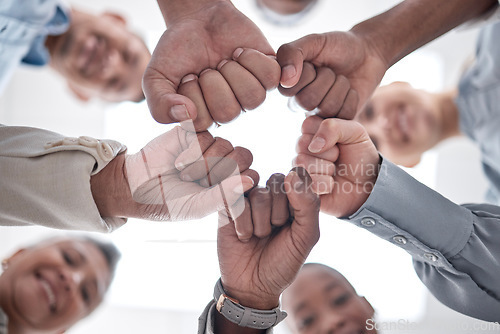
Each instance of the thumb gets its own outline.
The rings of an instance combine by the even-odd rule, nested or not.
[[[178,86],[157,71],[148,67],[145,72],[143,78],[143,88],[146,98],[148,106],[154,119],[160,123],[167,124],[184,121],[189,119],[194,120],[197,116],[197,112],[195,104],[188,98],[176,92]]]
[[[338,144],[343,145],[356,144],[366,142],[370,146],[371,142],[367,133],[363,126],[359,123],[351,120],[346,120],[333,118],[322,121],[319,127],[311,141],[308,147],[309,151],[314,154],[318,154],[331,149]]]
[[[294,234],[303,236],[303,245],[306,249],[304,251],[310,251],[319,238],[319,222],[320,200],[318,196],[313,191],[312,186],[312,179],[305,169],[301,167],[294,167],[285,179],[285,190],[288,197],[290,207],[294,210],[294,221],[291,228],[301,232]]]
[[[301,38],[293,42],[282,45],[277,52],[277,60],[281,67],[282,71],[280,83],[285,88],[289,88],[295,86],[298,82],[301,76],[304,61],[312,61],[319,56],[325,43],[325,36],[321,34],[313,34]]]

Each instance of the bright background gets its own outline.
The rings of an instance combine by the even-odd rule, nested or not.
[[[101,237],[113,240],[124,254],[115,280],[104,306],[68,333],[195,333],[198,316],[211,298],[213,286],[219,275],[216,253],[216,216],[211,216],[199,221],[178,223],[156,223],[132,220],[111,235]],[[441,323],[477,323],[442,306],[430,296],[413,271],[410,255],[390,244],[346,223],[327,216],[321,216],[321,239],[308,260],[327,264],[341,271],[376,308],[378,321],[395,321],[402,319],[421,324],[422,332],[429,333]],[[135,152],[157,135],[168,130],[173,126],[157,124],[151,117],[145,103],[111,106],[96,102],[81,104],[71,97],[63,81],[49,69],[20,68],[0,100],[0,123],[41,127],[72,136],[88,135],[100,138],[112,138],[127,144],[130,152]],[[254,154],[253,168],[260,172],[262,184],[274,172],[287,173],[291,166],[295,143],[304,114],[287,109],[287,99],[272,91],[262,106],[213,131],[213,135],[230,139],[234,145],[248,147]],[[479,153],[467,139],[454,139],[427,153],[421,164],[410,172],[421,181],[458,203],[481,201],[486,185],[479,162]],[[397,80],[409,81],[416,87],[436,91],[455,86],[461,67],[467,57],[473,54],[476,30],[470,29],[451,33],[409,56],[390,70],[384,79],[385,84]],[[251,0],[234,0],[235,4],[259,25],[274,47],[310,33],[349,29],[353,24],[378,13],[399,2],[392,0],[361,0],[345,1],[323,0],[297,27],[277,27],[264,21]],[[95,11],[110,9],[125,15],[153,49],[165,27],[155,1],[109,0],[73,0],[72,5]],[[0,228],[0,254],[5,255],[23,245],[55,232],[39,228],[9,228]],[[436,333],[457,333],[453,326],[448,332],[441,327]],[[288,333],[283,325],[278,327],[276,334]]]

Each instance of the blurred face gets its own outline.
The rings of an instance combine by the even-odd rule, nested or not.
[[[395,163],[410,167],[418,163],[422,154],[438,143],[440,136],[440,129],[438,125],[438,108],[430,93],[412,88],[408,83],[396,82],[389,85],[378,88],[371,99],[357,116],[356,120],[364,125],[369,135],[379,151],[387,158]]]
[[[141,82],[143,73],[150,59],[150,53],[141,39],[136,35],[127,29],[124,19],[119,16],[107,13],[97,16],[73,10],[70,29],[64,34],[57,37],[57,41],[52,50],[51,65],[66,78],[71,89],[82,99],[97,97],[113,102],[128,100],[136,101],[142,94]]]
[[[101,251],[91,242],[77,240],[66,240],[42,244],[38,246],[20,251],[9,259],[9,266],[0,278],[2,283],[2,307],[9,317],[9,325],[16,328],[47,331],[51,333],[60,333],[92,312],[102,301],[111,281],[111,275],[105,258]]]
[[[317,0],[258,0],[260,4],[265,6],[277,13],[285,15],[295,14],[300,12],[305,9],[308,5]]]
[[[372,318],[374,311],[365,298],[358,296],[348,281],[338,273],[324,266],[305,266],[299,273],[293,284],[283,294],[283,305],[289,314],[288,323],[294,334],[349,334],[376,333],[366,329],[366,320]]]

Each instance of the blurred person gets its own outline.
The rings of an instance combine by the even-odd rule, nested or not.
[[[216,284],[214,291],[214,299],[208,304],[199,320],[198,334],[226,333],[237,334],[265,333],[286,317],[286,313],[280,310],[279,301],[280,296],[293,280],[319,238],[319,198],[311,189],[311,179],[304,168],[293,168],[288,175],[276,174],[272,175],[264,188],[253,188],[245,199],[245,211],[235,218],[223,211],[219,213],[219,224],[217,246],[221,278]],[[238,231],[238,228],[247,232],[243,237]]]
[[[258,8],[265,19],[271,23],[278,25],[293,25],[299,23],[314,7],[318,2],[318,0],[255,0]]]
[[[306,263],[299,272],[292,284],[283,292],[282,300],[283,308],[289,313],[286,322],[291,332],[295,334],[318,333],[377,333],[373,320],[375,311],[369,302],[363,297],[358,295],[355,289],[345,277],[336,270],[326,265],[315,263]]]
[[[0,92],[4,89],[11,75],[20,63],[42,66],[47,64],[66,79],[69,89],[81,100],[87,101],[92,98],[97,98],[112,102],[131,101],[140,101],[144,99],[141,83],[143,73],[150,59],[150,53],[143,40],[128,28],[126,20],[119,14],[107,12],[97,15],[69,7],[59,0],[5,0],[0,6]]]
[[[178,126],[154,139],[135,154],[125,154],[126,146],[112,140],[100,140],[85,136],[77,138],[64,136],[50,131],[26,127],[0,126],[0,224],[15,226],[39,225],[59,229],[111,232],[126,223],[128,217],[161,221],[181,221],[201,218],[237,202],[244,192],[258,183],[258,174],[249,168],[252,162],[252,153],[241,147],[233,147],[229,141],[212,137],[209,132],[198,133],[186,131]]]
[[[483,27],[478,37],[475,62],[466,70],[459,83],[458,89],[439,93],[435,93],[414,89],[408,83],[397,82],[378,88],[356,119],[363,124],[380,152],[387,158],[395,163],[411,168],[419,162],[422,154],[446,139],[464,134],[477,143],[481,151],[483,168],[491,184],[485,199],[493,204],[500,204],[500,135],[498,130],[500,126],[499,88],[500,84],[500,48],[497,41],[500,36],[500,22]]]
[[[64,237],[45,240],[26,248],[20,249],[2,262],[2,273],[0,277],[0,334],[28,334],[49,333],[56,334],[63,333],[77,322],[90,314],[101,304],[112,281],[120,254],[114,245],[86,237]]]

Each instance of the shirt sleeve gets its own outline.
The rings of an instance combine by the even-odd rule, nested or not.
[[[500,233],[500,208],[489,204],[457,205],[417,181],[395,165],[384,159],[374,188],[368,199],[359,210],[348,219],[352,223],[406,250],[413,258],[415,270],[422,281],[441,302],[453,309],[464,314],[487,321],[500,321],[500,286],[497,282],[500,275],[500,244],[498,240]]]
[[[127,220],[119,218],[101,218],[91,192],[90,181],[91,176],[99,172],[115,157],[126,150],[125,146],[113,140],[99,140],[89,137],[72,138],[44,130],[26,127],[0,126],[0,224],[8,226],[21,226],[38,225],[59,229],[110,232],[124,224]]]
[[[200,316],[198,320],[199,321],[198,328],[198,334],[215,334],[214,329],[214,312],[216,312],[215,307],[215,301],[213,300],[208,303],[203,312]],[[264,333],[267,334],[273,334],[273,329],[271,328]]]

